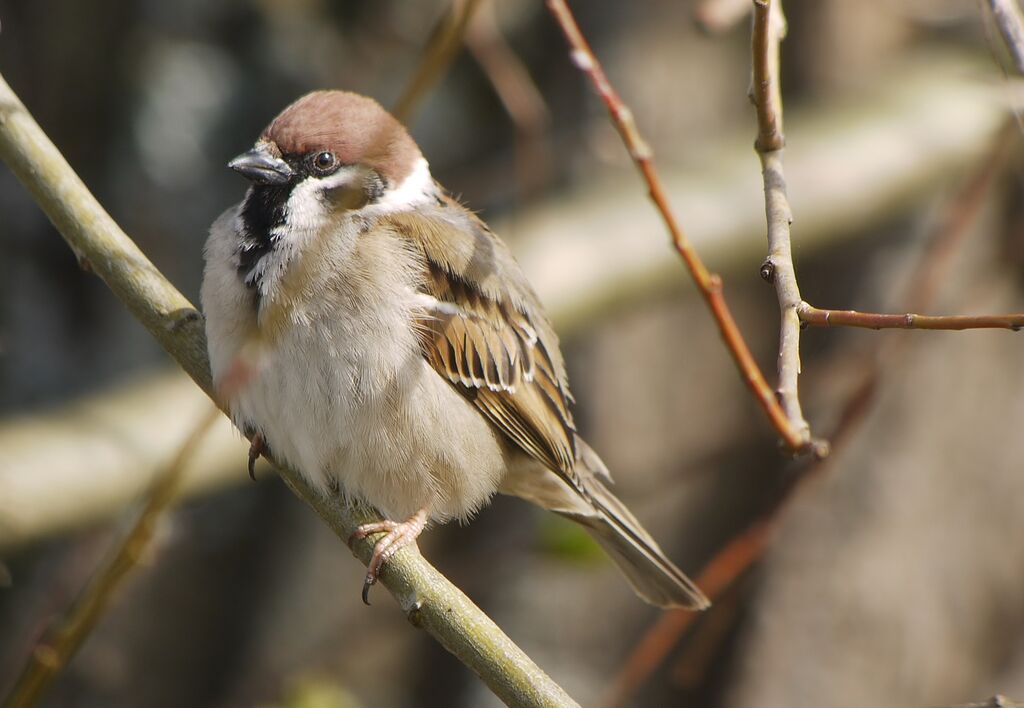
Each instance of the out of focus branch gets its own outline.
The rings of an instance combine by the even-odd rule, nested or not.
[[[1018,74],[1024,77],[1024,17],[1016,0],[986,0],[1005,44],[1013,59]]]
[[[134,376],[114,387],[53,410],[4,421],[0,428],[0,554],[46,536],[63,532],[105,519],[141,496],[156,480],[162,461],[170,458],[191,424],[209,403],[205,395],[179,370],[144,377]],[[177,491],[183,496],[205,494],[247,478],[244,471],[246,449],[241,436],[225,417],[220,419],[203,439],[199,453],[186,470]]]
[[[501,31],[493,1],[485,3],[475,14],[466,31],[465,42],[467,48],[488,78],[493,88],[513,123],[516,134],[516,162],[517,182],[525,192],[533,192],[534,188],[545,184],[550,168],[550,156],[544,145],[544,138],[550,123],[550,116],[546,102],[530,75],[527,68],[509,45]]]
[[[720,34],[732,28],[751,12],[751,0],[702,0],[694,10],[694,19],[700,29],[711,34]]]
[[[55,623],[35,648],[4,704],[8,708],[29,708],[37,704],[53,680],[74,655],[102,617],[115,593],[144,556],[156,531],[158,521],[175,497],[184,469],[194,456],[201,440],[221,416],[218,408],[210,407],[210,411],[196,425],[179,448],[172,461],[157,479],[134,523],[117,546],[109,560],[102,566],[61,619]]]
[[[1024,708],[1024,703],[1012,700],[1002,695],[996,695],[983,702],[975,702],[964,704],[958,704],[940,708]]]
[[[572,58],[579,68],[588,75],[606,106],[614,124],[646,183],[651,197],[669,230],[674,247],[684,262],[710,310],[726,346],[745,382],[789,450],[796,452],[810,450],[823,453],[825,449],[812,445],[807,429],[795,426],[774,395],[743,338],[724,298],[721,277],[708,270],[687,237],[671,209],[659,174],[654,165],[652,151],[640,134],[632,113],[612,86],[576,22],[565,0],[548,0],[548,6],[563,32],[572,50]]]
[[[213,393],[201,318],[188,300],[175,289],[110,218],[52,144],[5,81],[0,76],[0,157],[25,185],[77,255],[91,264],[92,271],[99,276],[170,354],[212,399]],[[575,702],[525,655],[484,613],[411,547],[399,552],[385,567],[381,579],[414,625],[423,628],[481,678],[502,701],[515,706],[575,706]],[[357,526],[373,519],[368,511],[351,507],[337,497],[327,497],[310,487],[296,471],[279,465],[281,476],[343,539],[349,538]],[[372,543],[365,540],[351,544],[355,555],[365,564],[372,553]]]
[[[466,28],[481,0],[452,0],[448,11],[434,31],[421,59],[418,63],[416,72],[408,83],[392,111],[395,117],[407,124],[426,94],[443,75],[458,54]]]

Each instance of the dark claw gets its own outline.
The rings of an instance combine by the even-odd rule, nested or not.
[[[377,579],[373,574],[368,573],[364,581],[361,597],[365,605],[370,606],[369,595],[370,588],[376,583]]]
[[[248,459],[247,468],[250,478],[254,481],[256,480],[255,473],[255,464],[266,449],[261,435],[257,434],[253,436],[248,453]]]

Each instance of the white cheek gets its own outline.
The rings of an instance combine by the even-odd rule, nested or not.
[[[436,193],[436,189],[426,160],[420,157],[407,177],[401,182],[386,193],[378,202],[366,207],[366,213],[389,213],[406,211],[419,205],[432,201]]]
[[[308,177],[294,187],[286,205],[286,221],[289,231],[294,230],[317,231],[325,225],[332,213],[326,193],[330,190],[358,184],[363,180],[364,172],[359,166],[344,166],[329,177],[323,178]],[[277,232],[284,232],[285,228],[279,228]]]

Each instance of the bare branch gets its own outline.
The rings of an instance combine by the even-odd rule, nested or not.
[[[213,398],[202,320],[190,302],[173,287],[111,219],[52,144],[4,80],[0,76],[0,157],[25,185],[77,255],[84,260],[207,394]],[[414,625],[423,628],[481,678],[500,699],[512,706],[576,706],[575,702],[519,649],[484,613],[411,547],[396,554],[382,572],[382,581]],[[353,508],[337,497],[325,497],[307,484],[298,472],[278,465],[282,479],[317,512],[340,537],[347,540],[358,525],[374,519],[368,510]],[[365,564],[372,553],[372,542],[365,540],[352,544],[354,554]]]
[[[967,316],[963,315],[939,316],[929,316],[910,313],[903,314],[869,313],[850,310],[836,310],[822,309],[812,306],[805,302],[799,306],[798,311],[801,322],[810,325],[827,327],[842,326],[878,329],[966,330],[971,329],[1009,329],[1018,332],[1024,325],[1024,314],[988,315]]]
[[[789,450],[795,452],[810,451],[820,455],[826,452],[824,447],[812,444],[807,429],[795,427],[764,378],[738,328],[724,298],[721,278],[708,270],[685,234],[670,207],[659,175],[654,165],[652,151],[640,134],[630,109],[626,106],[608,80],[599,62],[593,53],[564,0],[548,0],[547,4],[562,30],[572,50],[572,58],[578,67],[588,75],[606,106],[613,122],[648,187],[649,193],[671,234],[673,245],[684,262],[713,315],[721,335],[745,382]]]
[[[892,364],[898,351],[896,346],[884,346],[897,340],[887,340],[879,346],[862,381],[844,401],[836,428],[832,432],[832,455],[805,468],[792,480],[770,509],[721,548],[706,565],[696,579],[714,602],[759,559],[770,545],[775,531],[790,504],[809,481],[825,474],[863,422],[881,382],[883,364]],[[936,295],[935,283],[940,281],[950,266],[952,253],[961,245],[970,225],[975,221],[1005,159],[1005,139],[1014,124],[1007,122],[1006,127],[995,135],[991,149],[983,154],[979,167],[946,206],[946,212],[931,236],[929,246],[910,278],[909,300],[926,307]],[[648,630],[634,649],[613,685],[607,706],[622,706],[660,665],[692,623],[692,619],[676,613],[664,613]]]
[[[751,97],[756,109],[759,130],[756,145],[759,153],[781,150],[785,143],[782,130],[782,109],[780,71],[780,43],[786,32],[786,24],[781,5],[781,0],[754,0],[754,16],[752,36],[752,55],[753,77]]]
[[[516,139],[515,143],[517,184],[525,194],[545,185],[551,170],[551,156],[544,143],[550,124],[550,115],[545,100],[526,67],[502,34],[493,2],[486,2],[474,16],[466,31],[465,42],[468,50],[486,75],[515,127]]]
[[[780,322],[777,394],[790,426],[809,442],[820,458],[827,454],[828,446],[826,442],[812,440],[809,425],[803,415],[799,397],[798,381],[801,368],[800,353],[800,324],[798,309],[802,301],[793,263],[790,231],[792,219],[782,161],[782,150],[785,142],[782,132],[783,113],[779,77],[779,46],[786,29],[780,0],[755,0],[752,39],[753,78],[751,96],[754,102],[758,123],[758,134],[755,147],[761,163],[764,187],[768,248],[768,255],[761,269],[762,278],[774,284],[780,311]]]
[[[449,10],[434,31],[421,59],[418,63],[416,72],[408,83],[392,111],[395,117],[407,124],[424,97],[442,77],[457,55],[467,26],[481,0],[452,0]]]
[[[220,417],[220,410],[212,406],[180,446],[174,458],[156,481],[134,523],[117,546],[109,559],[86,586],[64,616],[54,624],[35,648],[4,704],[12,708],[28,708],[37,704],[54,679],[67,664],[103,616],[115,592],[144,556],[154,536],[159,519],[174,499],[185,467],[189,464],[202,439]]]
[[[1024,19],[1016,0],[986,0],[1006,46],[1012,57],[1018,74],[1024,76]]]

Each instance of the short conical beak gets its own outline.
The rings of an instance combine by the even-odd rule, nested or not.
[[[292,168],[283,160],[270,154],[264,150],[256,148],[236,157],[228,163],[228,166],[256,184],[277,185],[282,185],[290,181],[294,174]]]

